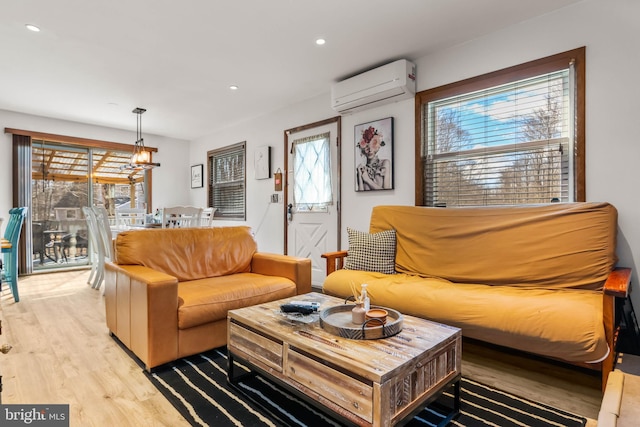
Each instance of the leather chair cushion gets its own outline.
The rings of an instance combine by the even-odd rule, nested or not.
[[[227,318],[227,310],[245,307],[296,295],[296,286],[294,282],[286,278],[277,276],[268,276],[252,273],[241,273],[223,276],[178,283],[178,325],[179,329],[185,329]]]

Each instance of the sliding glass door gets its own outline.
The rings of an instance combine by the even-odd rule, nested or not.
[[[30,259],[32,271],[59,269],[66,269],[85,266],[91,263],[90,239],[82,207],[104,206],[112,219],[118,207],[148,208],[148,195],[145,172],[122,169],[130,160],[130,152],[112,149],[78,146],[33,139],[31,147],[32,173],[31,179],[32,239],[32,255]]]

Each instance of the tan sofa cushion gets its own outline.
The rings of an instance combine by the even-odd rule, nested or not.
[[[536,288],[566,288],[601,289],[609,273],[616,264],[617,211],[612,205],[605,203],[555,203],[550,205],[474,208],[432,208],[408,206],[378,206],[373,209],[370,224],[371,233],[395,228],[397,237],[396,272],[445,278],[457,283],[479,283]]]
[[[180,282],[220,276],[251,271],[251,259],[258,248],[249,227],[243,226],[230,227],[161,229],[150,229],[120,232],[116,238],[116,263],[142,265],[173,276]]]
[[[276,276],[267,276],[251,273],[241,273],[224,276],[178,283],[178,329],[185,329],[226,318],[228,310],[245,307],[296,295],[296,284],[288,279]]]
[[[426,278],[404,274],[386,275],[381,273],[346,270],[339,270],[327,276],[322,289],[328,294],[344,297],[351,295],[351,282],[358,288],[363,283],[367,283],[371,303],[393,308],[405,314],[421,317],[461,328],[465,336],[545,356],[558,358],[573,362],[593,362],[601,359],[609,353],[603,325],[602,292],[586,290],[566,290],[526,289],[504,286],[491,286],[480,284],[456,284],[440,278]]]

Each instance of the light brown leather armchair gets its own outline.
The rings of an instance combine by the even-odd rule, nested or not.
[[[174,360],[225,345],[227,338],[227,314],[229,310],[311,292],[311,263],[309,259],[283,255],[257,252],[257,246],[248,226],[228,227],[136,230],[119,233],[115,240],[115,261],[106,264],[105,289],[106,320],[109,330],[144,363],[146,370]]]

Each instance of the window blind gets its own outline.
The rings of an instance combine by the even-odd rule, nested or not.
[[[424,179],[423,198],[427,206],[468,206],[509,204],[548,203],[554,201],[572,201],[573,139],[573,75],[568,68],[509,83],[426,103],[422,107],[422,129],[426,130],[426,143],[422,145],[422,155]]]
[[[245,183],[245,174],[246,170],[245,155],[246,149],[244,142],[230,146],[221,149],[213,150],[208,153],[209,189],[209,195],[208,206],[216,208],[214,219],[233,219],[244,220],[246,208]]]

